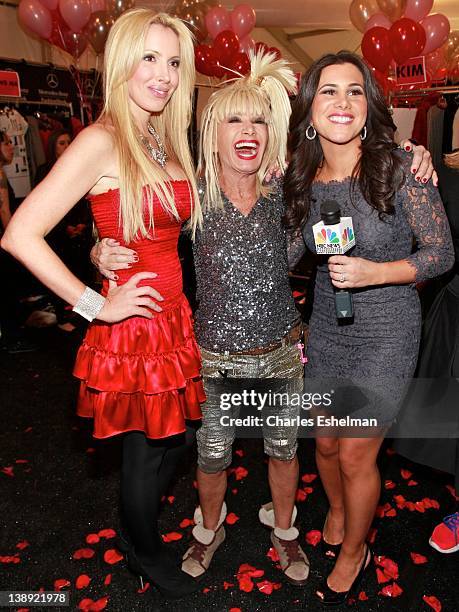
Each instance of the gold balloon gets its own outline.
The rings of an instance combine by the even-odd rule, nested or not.
[[[105,11],[98,11],[91,14],[90,19],[84,30],[89,42],[97,54],[103,53],[107,37],[110,29],[114,22],[113,18]]]
[[[363,33],[367,22],[371,16],[379,11],[378,3],[377,0],[353,0],[350,6],[349,11],[350,20],[356,29]]]
[[[449,62],[451,58],[459,52],[459,30],[451,31],[446,42],[443,46],[444,55],[447,62]]]
[[[135,4],[135,0],[107,0],[106,4],[107,8],[107,12],[115,18],[115,19],[127,10],[133,8]]]
[[[181,15],[183,20],[195,37],[199,43],[205,39],[207,35],[207,29],[205,21],[205,16],[207,11],[205,11],[201,8],[202,4],[197,3],[186,13]]]
[[[402,16],[406,8],[407,0],[376,0],[380,11],[386,15],[392,22],[399,20]]]

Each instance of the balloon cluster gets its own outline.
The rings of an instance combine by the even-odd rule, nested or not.
[[[270,48],[262,43],[255,43],[251,36],[256,20],[256,15],[254,9],[246,4],[237,5],[231,12],[218,4],[218,0],[180,0],[175,8],[175,13],[187,23],[197,40],[198,44],[195,48],[195,62],[196,68],[201,74],[222,78],[226,76],[234,76],[234,71],[245,75],[250,69],[248,54],[249,50],[263,46],[280,57],[280,51],[276,48]]]
[[[33,34],[68,53],[76,60],[80,57],[90,43],[97,55],[103,52],[108,33],[116,18],[124,11],[134,6],[134,0],[20,0],[18,11],[19,22],[27,32]]]
[[[385,91],[394,87],[394,64],[401,64],[413,57],[424,55],[428,82],[443,80],[447,78],[457,78],[459,71],[459,31],[451,32],[448,17],[439,13],[430,14],[434,0],[352,0],[349,13],[352,24],[363,34],[361,46],[363,56],[373,68],[376,76]]]

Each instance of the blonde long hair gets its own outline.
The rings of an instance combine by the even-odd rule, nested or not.
[[[276,60],[275,54],[264,54],[261,50],[256,54],[250,53],[251,70],[247,76],[234,79],[226,86],[212,94],[204,110],[201,123],[200,148],[198,175],[203,174],[206,182],[205,194],[202,202],[204,211],[223,208],[219,179],[220,170],[217,146],[217,136],[218,124],[233,114],[249,114],[263,117],[267,123],[268,137],[266,149],[256,177],[256,187],[257,197],[269,195],[270,188],[262,183],[267,171],[277,162],[281,169],[285,169],[288,129],[291,107],[288,91],[294,93],[296,89],[296,77],[285,60]]]
[[[125,12],[115,23],[110,31],[105,50],[104,69],[104,108],[98,121],[112,123],[114,130],[114,138],[119,160],[120,206],[120,223],[123,228],[123,238],[128,242],[139,236],[150,238],[154,231],[153,193],[157,196],[164,210],[179,221],[179,217],[171,184],[158,164],[152,163],[139,139],[139,131],[129,107],[128,81],[132,76],[143,58],[145,41],[150,25],[157,24],[171,29],[179,37],[180,53],[180,75],[178,87],[162,112],[151,116],[151,122],[164,144],[167,154],[181,165],[191,186],[192,210],[190,223],[194,234],[196,227],[200,225],[202,216],[196,185],[194,170],[187,137],[187,130],[190,123],[195,76],[193,38],[185,24],[176,18],[144,8],[139,8]],[[149,224],[145,223],[143,204],[144,187],[149,210]]]

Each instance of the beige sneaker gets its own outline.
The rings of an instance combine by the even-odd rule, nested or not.
[[[310,566],[308,558],[302,549],[298,541],[299,532],[294,526],[286,530],[275,527],[271,533],[271,541],[279,556],[279,563],[284,574],[289,582],[297,586],[301,586],[306,583],[309,575]]]
[[[224,503],[221,513],[219,522],[215,531],[204,528],[202,514],[199,506],[195,512],[194,519],[196,524],[192,531],[193,539],[191,545],[183,556],[182,570],[194,578],[200,577],[208,570],[214,554],[219,547],[224,542],[226,535],[223,522],[226,517],[226,506]]]

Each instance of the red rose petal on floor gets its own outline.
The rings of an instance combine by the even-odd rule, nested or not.
[[[380,566],[384,569],[385,574],[390,577],[394,580],[398,579],[399,575],[399,569],[397,563],[390,559],[384,556],[376,556],[375,559],[376,564]]]
[[[397,486],[396,485],[392,480],[385,480],[385,484],[384,485],[385,489],[393,489]]]
[[[385,512],[385,516],[388,517],[392,517],[396,516],[397,513],[395,509],[393,508],[392,508]]]
[[[10,477],[14,477],[14,467],[12,466],[9,466],[2,468],[0,471],[4,473],[6,475]]]
[[[99,542],[100,540],[100,538],[98,534],[93,533],[86,535],[86,543],[89,544],[95,544]]]
[[[394,495],[393,498],[396,503],[396,504],[399,509],[403,509],[407,503],[403,495]]]
[[[244,576],[238,580],[240,590],[248,593],[252,591],[254,586],[253,582],[249,576]]]
[[[230,583],[226,581],[225,582],[224,580],[223,585],[224,590],[228,590],[229,588],[234,587],[234,583]]]
[[[16,544],[16,548],[20,550],[22,550],[30,546],[30,543],[28,541],[24,540],[24,541],[19,542]]]
[[[16,612],[30,612],[30,608],[20,608],[16,610],[18,611]]]
[[[180,528],[184,528],[194,525],[194,521],[191,519],[186,518],[182,520],[179,525]]]
[[[114,549],[110,549],[104,552],[104,561],[107,563],[112,565],[117,563],[123,559],[124,558],[123,556],[118,550]]]
[[[426,603],[437,612],[439,612],[442,610],[442,606],[440,601],[434,596],[430,596],[424,595],[422,599],[423,599],[425,603]]]
[[[271,559],[274,562],[278,562],[279,560],[279,556],[277,550],[273,547],[271,547],[268,552],[267,555],[267,557]]]
[[[177,532],[169,532],[171,533],[163,534],[162,537],[163,541],[167,543],[175,541],[182,539],[183,535]]]
[[[264,570],[259,570],[249,564],[245,563],[241,564],[236,575],[238,579],[242,578],[247,575],[252,578],[258,578],[264,576]]]
[[[410,555],[413,563],[416,564],[423,564],[427,562],[428,560],[426,556],[417,553],[411,552]]]
[[[411,502],[412,501],[407,501],[406,503],[405,501],[405,506],[409,511],[413,511],[417,509],[416,508],[415,503]]]
[[[175,500],[175,496],[171,495],[167,497],[167,500],[169,504],[173,504]]]
[[[91,579],[88,575],[84,574],[81,574],[76,580],[75,585],[77,589],[81,589],[86,587],[90,584],[91,580]]]
[[[201,591],[205,594],[209,593],[210,592],[210,588],[206,587]]]
[[[413,473],[410,471],[406,469],[401,469],[400,471],[402,478],[406,480],[410,479]]]
[[[307,498],[307,493],[302,489],[297,489],[296,496],[296,498],[295,498],[297,502],[304,502]]]
[[[226,518],[226,523],[229,525],[233,525],[239,520],[239,516],[238,516],[234,513],[232,512],[228,514]]]
[[[58,579],[54,581],[54,589],[55,591],[59,591],[62,589],[71,585],[70,581],[66,579]]]
[[[92,549],[88,548],[81,548],[74,552],[73,557],[75,559],[88,559],[93,557],[95,553],[96,552]]]
[[[361,591],[358,596],[358,600],[363,601],[365,601],[369,599],[365,592],[363,591]]]
[[[146,581],[148,582],[144,582],[144,587],[142,588],[137,589],[137,593],[140,594],[142,594],[146,592],[150,587],[150,582]]]
[[[265,580],[260,582],[256,585],[260,592],[264,593],[266,595],[271,595],[273,591],[273,585],[269,580]]]
[[[104,529],[99,531],[97,535],[101,538],[110,539],[116,537],[116,531],[112,529],[108,528],[109,529]]]
[[[311,545],[315,546],[320,542],[322,538],[322,533],[318,530],[310,530],[310,531],[306,533],[305,538],[306,542]]]
[[[235,454],[239,456],[239,457],[243,457],[244,455],[244,451],[241,449],[237,449],[235,452]]]
[[[308,484],[312,482],[317,478],[317,474],[312,473],[310,474],[304,474],[301,478],[302,482],[306,483]]]
[[[391,577],[386,574],[380,567],[376,568],[376,574],[377,580],[379,584],[391,581]]]
[[[418,482],[412,479],[408,481],[407,485],[410,486],[417,486],[418,484]]]
[[[16,554],[14,555],[0,556],[0,563],[11,563],[15,564],[20,563],[20,557]]]
[[[104,584],[105,586],[109,586],[111,583],[112,578],[112,574],[107,574],[104,580]]]
[[[434,499],[424,498],[424,503],[425,507],[431,507],[429,508],[439,509],[440,507],[440,505],[438,501]],[[427,504],[428,502],[429,506],[427,506]]]
[[[418,501],[414,503],[416,512],[417,511],[423,513],[425,512],[425,506],[423,501]]]
[[[451,485],[447,484],[446,487],[456,501],[459,501],[459,497],[456,493],[456,492],[455,488]]]
[[[385,596],[394,598],[399,596],[402,594],[403,590],[398,584],[394,582],[393,584],[385,586],[379,593],[380,594]]]
[[[235,473],[235,477],[237,481],[241,480],[247,477],[248,473],[248,470],[245,468],[241,466],[235,468],[234,473]]]
[[[229,612],[242,612],[240,608],[230,608]]]
[[[99,612],[104,609],[106,608],[108,601],[108,597],[106,596],[94,602],[93,603],[90,607],[89,612]]]
[[[93,599],[86,598],[82,600],[81,600],[78,605],[78,609],[82,610],[84,612],[90,612],[91,608],[91,607],[94,603]]]

